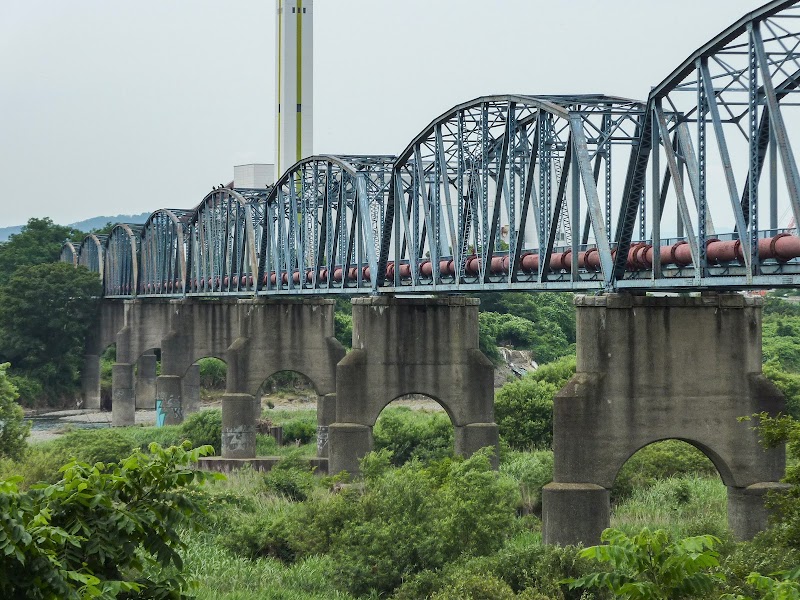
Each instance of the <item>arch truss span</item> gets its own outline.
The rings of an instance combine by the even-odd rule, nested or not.
[[[108,235],[92,233],[86,236],[81,243],[78,252],[77,264],[85,267],[91,271],[99,274],[101,281],[103,281],[104,267],[104,248]]]
[[[257,250],[260,233],[256,233],[256,224],[260,224],[263,218],[263,205],[265,194],[258,193],[245,195],[235,190],[223,188],[210,192],[197,207],[189,220],[187,246],[187,295],[225,294],[248,295],[255,293],[258,264]]]
[[[105,242],[104,251],[104,296],[109,297],[129,297],[135,295],[138,286],[140,243],[140,235],[143,228],[142,224],[117,224],[112,229]]]
[[[389,193],[393,156],[314,156],[295,163],[278,181],[267,198],[261,239],[260,294],[349,293],[376,290],[380,237],[383,230]]]
[[[611,219],[616,206],[612,205],[612,148],[622,145],[629,148],[637,140],[644,111],[643,103],[621,98],[594,95],[533,97],[504,95],[479,98],[456,107],[432,122],[402,153],[393,167],[390,199],[382,237],[378,284],[397,292],[474,291],[497,289],[599,289],[611,287],[612,270]],[[617,167],[622,180],[627,162],[625,155]]]
[[[640,138],[622,200],[617,242],[621,250],[615,257],[614,270],[618,288],[762,287],[800,284],[800,237],[796,236],[800,216],[800,179],[790,133],[800,127],[800,111],[797,92],[800,85],[800,2],[783,0],[770,2],[742,18],[693,54],[651,92]]]
[[[62,246],[59,257],[59,261],[67,263],[77,267],[79,253],[78,249],[72,241],[66,240]]]
[[[194,211],[181,209],[160,209],[151,214],[141,230],[141,253],[138,292],[140,296],[180,296],[184,294],[187,279],[186,244],[189,223]]]

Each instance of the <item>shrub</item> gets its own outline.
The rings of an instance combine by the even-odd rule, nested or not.
[[[115,463],[131,454],[134,448],[134,444],[130,438],[119,430],[107,428],[108,429],[76,429],[51,442],[53,449],[62,456],[75,459],[81,462],[92,464],[99,462],[108,463]]]
[[[664,530],[652,531],[644,527],[638,535],[632,537],[613,529],[606,529],[600,538],[609,545],[592,546],[579,553],[583,558],[591,558],[610,565],[611,572],[601,571],[568,581],[570,589],[609,589],[616,597],[631,600],[668,600],[699,596],[706,597],[723,577],[718,573],[709,571],[719,565],[718,554],[713,548],[721,542],[713,536],[700,536],[671,541]]]
[[[446,414],[412,410],[407,407],[391,407],[384,410],[377,421],[373,431],[374,446],[376,450],[386,449],[392,453],[392,464],[399,466],[414,458],[426,461],[442,459],[453,455],[454,428]]]
[[[507,453],[500,465],[500,471],[518,481],[520,486],[523,512],[541,514],[541,506],[542,488],[553,479],[553,453],[549,449],[535,452],[521,452],[511,451]]]
[[[316,439],[317,427],[316,417],[310,416],[301,416],[286,421],[282,423],[283,433],[283,440],[285,444],[294,443],[298,441],[302,444],[306,444]]]
[[[504,582],[491,575],[482,575],[476,574],[467,576],[458,580],[430,596],[430,600],[512,600],[517,597],[511,588]]]
[[[552,442],[553,414],[553,399],[558,390],[554,385],[545,381],[539,381],[529,374],[521,379],[507,383],[495,395],[495,418],[499,428],[500,436],[514,449],[549,448]]]
[[[332,553],[335,563],[336,577],[340,584],[357,596],[375,590],[379,593],[389,593],[405,579],[425,569],[436,570],[463,554],[486,555],[498,549],[513,530],[518,494],[515,482],[491,470],[488,452],[484,450],[461,462],[447,460],[427,468],[415,461],[398,468],[389,468],[389,452],[367,454],[362,464],[365,481],[365,492],[359,499],[355,520],[346,524],[334,540]]]
[[[787,413],[796,419],[800,419],[800,374],[788,372],[782,369],[775,359],[763,364],[763,374],[779,388],[786,398],[786,405]]]
[[[17,374],[8,374],[8,379],[13,386],[17,389],[18,397],[17,401],[23,406],[30,407],[36,406],[42,399],[45,396],[43,387],[39,381],[31,377]]]
[[[352,315],[347,313],[337,311],[334,315],[335,335],[336,338],[345,348],[350,349],[352,346],[352,329],[353,325],[352,320]]]
[[[198,412],[190,415],[181,426],[182,434],[191,442],[193,446],[201,446],[208,445],[214,448],[215,453],[220,454],[221,450],[222,424],[222,415],[221,410],[202,410]]]
[[[178,597],[189,585],[179,574],[182,568],[180,528],[192,527],[194,514],[205,512],[205,506],[186,490],[196,481],[202,483],[211,475],[189,470],[189,465],[211,449],[205,448],[189,451],[188,447],[163,449],[154,444],[149,455],[137,452],[118,464],[69,463],[65,467],[63,479],[52,485],[20,493],[14,479],[0,482],[0,594],[6,598],[60,598],[115,597],[131,592],[139,597],[156,598]],[[143,575],[145,567],[158,567],[151,570],[164,579]],[[164,569],[174,569],[175,575],[164,577]]]
[[[199,365],[200,377],[200,386],[206,389],[213,389],[217,390],[224,389],[226,385],[227,370],[227,366],[225,362],[217,358],[210,357],[201,359],[196,363]]]
[[[27,446],[26,440],[30,430],[30,424],[24,421],[24,413],[22,409],[17,403],[18,394],[16,388],[9,379],[7,372],[9,363],[0,365],[0,457],[5,457],[16,459],[21,457]]]
[[[293,501],[302,501],[307,499],[310,492],[314,486],[314,480],[313,471],[310,467],[308,462],[296,451],[281,459],[264,477],[264,483],[269,490]]]

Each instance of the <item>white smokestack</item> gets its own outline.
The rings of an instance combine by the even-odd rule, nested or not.
[[[277,10],[277,42],[276,131],[276,178],[282,176],[286,169],[302,158],[313,154],[313,0],[276,0]]]

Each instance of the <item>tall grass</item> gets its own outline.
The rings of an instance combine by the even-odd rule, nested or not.
[[[287,566],[276,560],[266,558],[251,560],[237,556],[215,542],[215,538],[207,534],[194,534],[186,538],[187,547],[183,553],[185,576],[198,582],[197,600],[248,600],[252,599],[309,600],[321,600],[329,598],[348,599],[352,597],[335,589],[328,575],[330,560],[325,557],[312,557]]]
[[[726,487],[719,478],[703,477],[685,475],[658,481],[651,486],[644,488],[635,488],[629,498],[617,505],[612,514],[611,525],[630,535],[638,533],[643,527],[667,530],[674,539],[703,534],[712,534],[723,538],[728,536],[727,519],[727,502]]]

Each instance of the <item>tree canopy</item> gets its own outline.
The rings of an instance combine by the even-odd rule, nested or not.
[[[6,283],[17,268],[51,262],[58,260],[61,249],[65,240],[69,239],[77,241],[83,236],[82,232],[67,226],[55,225],[51,219],[47,218],[40,219],[31,218],[19,234],[12,235],[8,241],[0,245],[0,284]]]
[[[82,360],[82,349],[91,321],[98,309],[102,287],[98,276],[84,268],[62,263],[51,263],[19,267],[5,283],[0,284],[0,360],[10,362],[16,371],[39,380],[50,394],[57,394],[76,383]]]

